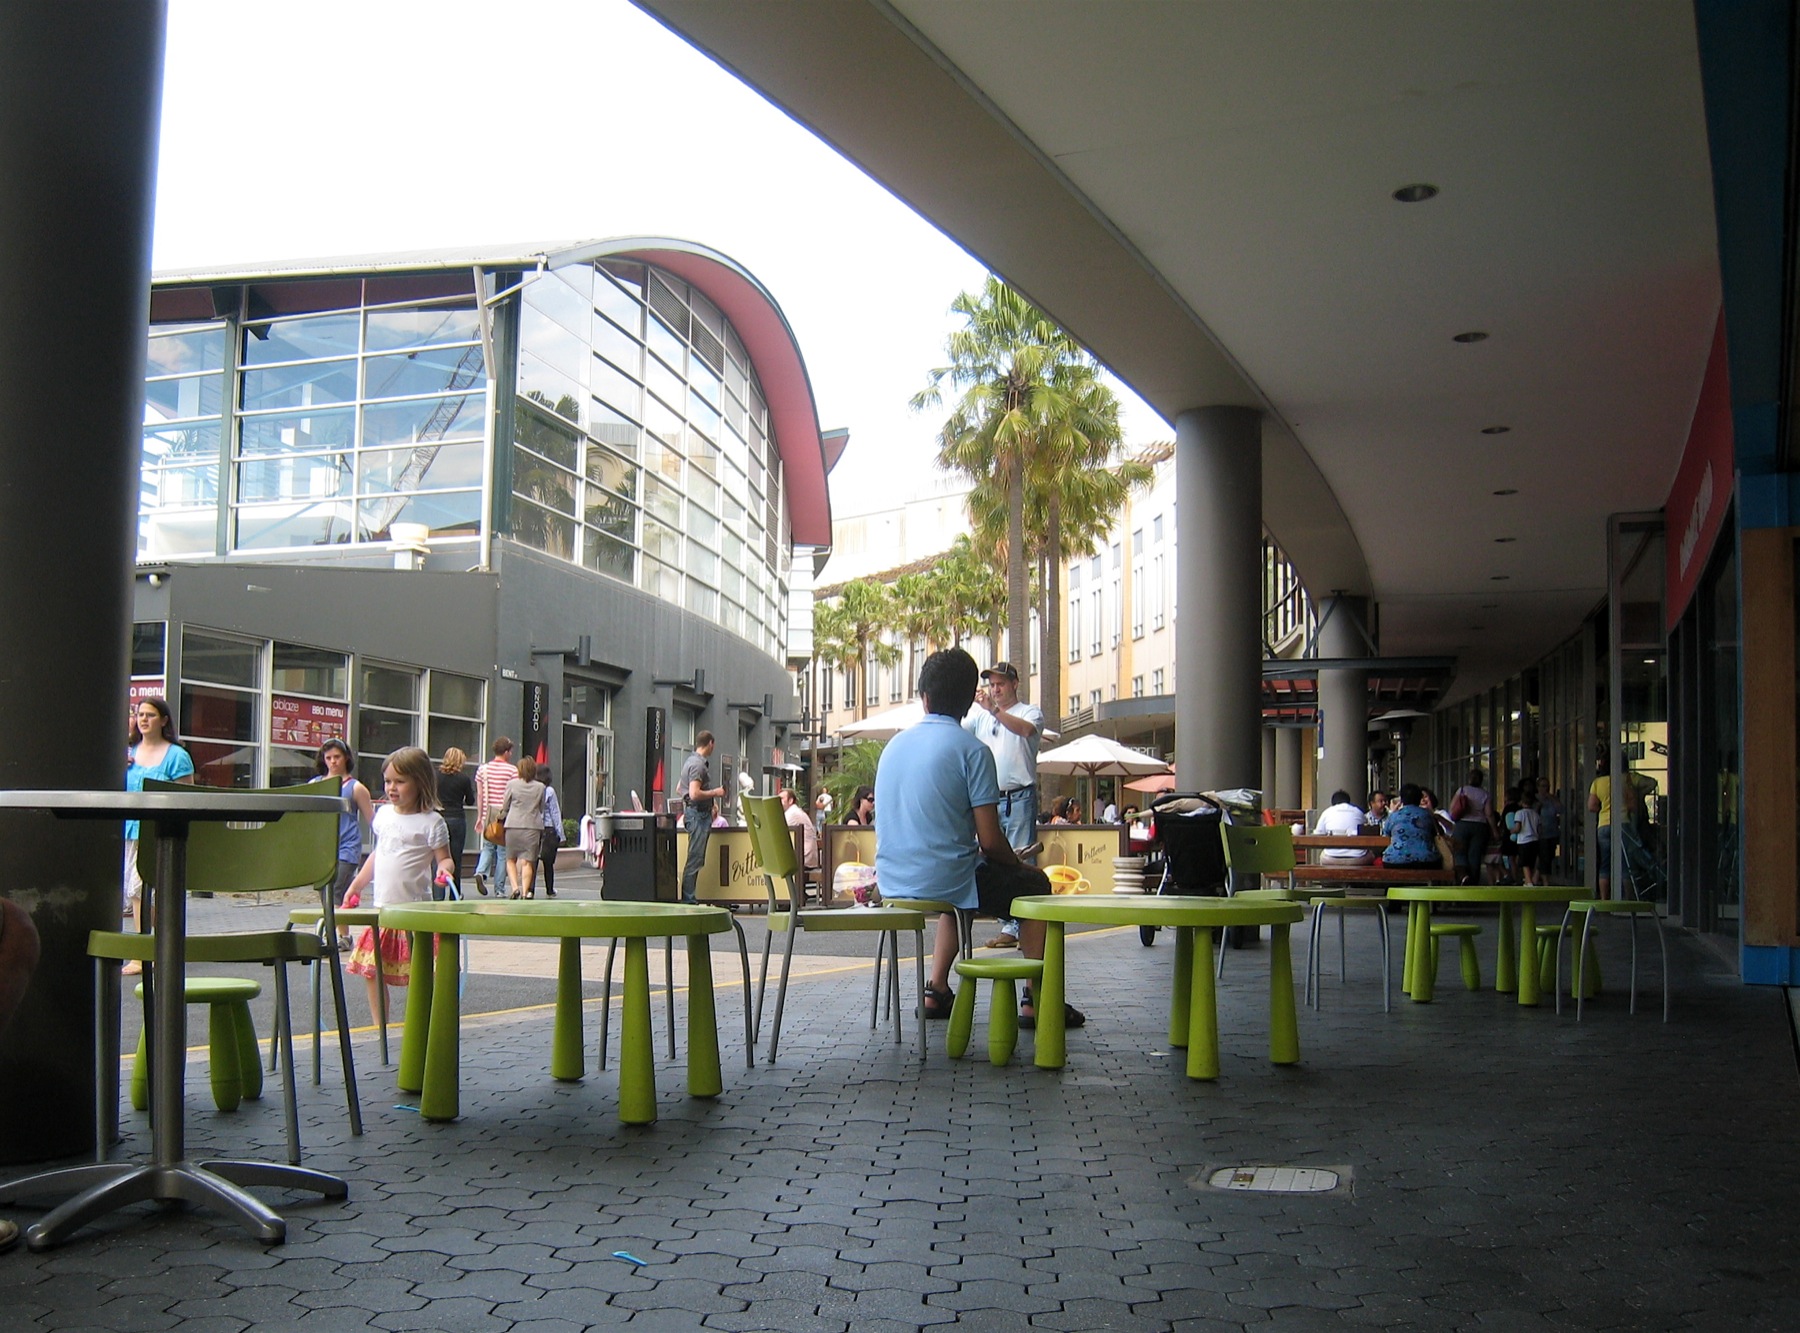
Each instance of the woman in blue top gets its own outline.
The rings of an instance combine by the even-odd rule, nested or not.
[[[193,783],[195,767],[189,753],[177,743],[169,702],[162,697],[146,697],[134,707],[128,739],[126,791],[141,792],[147,779]],[[143,885],[137,871],[138,820],[125,822],[123,884],[125,907],[129,910],[135,930],[142,931]],[[142,967],[133,960],[120,969],[125,975],[137,975]]]
[[[1382,864],[1391,867],[1438,867],[1441,863],[1436,841],[1438,827],[1435,815],[1420,805],[1422,790],[1417,784],[1407,783],[1400,790],[1400,805],[1391,809],[1381,825],[1381,832],[1391,840],[1389,846],[1381,859]]]
[[[341,794],[351,801],[350,808],[340,815],[338,862],[333,888],[334,902],[342,906],[343,896],[363,861],[363,829],[369,826],[374,814],[372,799],[366,787],[354,778],[354,758],[343,740],[334,738],[324,742],[318,753],[316,766],[319,776],[330,776],[339,779]]]

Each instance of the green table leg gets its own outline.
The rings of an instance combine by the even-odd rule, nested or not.
[[[585,1073],[583,1045],[582,990],[582,969],[579,938],[567,937],[559,940],[559,964],[550,1070],[554,1079],[567,1082],[581,1081]]]
[[[1520,1006],[1536,1006],[1540,1001],[1539,974],[1536,966],[1517,969],[1517,998]],[[1536,903],[1527,901],[1520,904],[1520,929],[1522,938],[1526,940],[1536,940]],[[1503,933],[1503,946],[1509,937],[1507,931],[1510,924],[1505,914],[1503,905],[1502,927]]]
[[[1044,971],[1033,996],[1036,1027],[1034,1063],[1040,1068],[1061,1069],[1066,1063],[1065,994],[1065,923],[1048,920],[1045,924]]]
[[[1431,948],[1431,930],[1432,908],[1430,902],[1420,902],[1415,905],[1417,909],[1416,926],[1416,942],[1410,951],[1413,959],[1413,982],[1411,997],[1415,1003],[1430,1003],[1434,998],[1435,970],[1432,965]]]
[[[1219,1072],[1218,1037],[1214,967],[1215,936],[1212,928],[1199,928],[1186,932],[1194,935],[1189,972],[1190,1003],[1187,1030],[1188,1047],[1186,1074],[1193,1079],[1217,1079]]]
[[[1169,1045],[1174,1048],[1186,1048],[1189,1043],[1189,1014],[1191,1003],[1191,981],[1193,969],[1194,931],[1192,927],[1180,926],[1175,929],[1175,954],[1168,1037]]]
[[[688,1092],[693,1097],[715,1097],[722,1092],[722,1075],[720,1063],[709,937],[702,935],[689,935],[687,940],[689,968],[688,1035]]]
[[[434,970],[423,1084],[420,1095],[420,1114],[428,1121],[453,1121],[459,1116],[460,1034],[460,1011],[459,984],[460,958],[456,937],[425,937],[425,949],[435,951],[435,968],[432,968],[432,952],[413,954],[413,984],[422,970]]]
[[[1499,906],[1498,937],[1495,990],[1501,993],[1511,993],[1523,990],[1518,963],[1518,955],[1513,926],[1512,904],[1503,902]],[[1533,939],[1535,933],[1528,924],[1525,929],[1525,939]],[[1533,910],[1529,905],[1524,905],[1521,917]]]
[[[652,1052],[652,1030],[648,976],[647,941],[641,937],[629,937],[625,943],[624,989],[620,1051],[619,1112],[621,1121],[628,1124],[651,1124],[656,1120],[656,1097]]]
[[[1410,996],[1413,992],[1418,963],[1417,952],[1421,933],[1419,927],[1420,905],[1416,902],[1408,902],[1405,948],[1403,958],[1402,992]]]
[[[434,997],[434,968],[429,951],[433,937],[420,931],[411,934],[411,950],[414,963],[410,978],[396,1085],[401,1091],[417,1093],[423,1090],[429,1027]]]
[[[1291,972],[1290,927],[1286,924],[1273,924],[1271,928],[1270,973],[1270,1061],[1275,1064],[1294,1064],[1299,1062],[1299,1046],[1294,991]]]

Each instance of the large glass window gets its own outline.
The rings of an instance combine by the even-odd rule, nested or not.
[[[260,744],[262,644],[194,630],[182,631],[181,681],[178,714],[180,739],[194,760],[200,785],[243,788],[256,786]]]
[[[359,774],[374,776],[378,784],[382,765],[388,755],[401,747],[418,744],[420,674],[416,669],[365,662],[360,671],[356,745]]]
[[[348,740],[348,658],[344,653],[275,641],[271,646],[269,784],[296,785],[315,777],[318,748],[328,739]]]
[[[226,389],[225,361],[228,333],[223,321],[202,324],[158,326],[150,330],[147,351],[137,553],[140,561],[217,552],[220,464]]]
[[[478,318],[471,301],[352,310],[248,322],[243,327],[236,449],[236,502],[232,540],[235,549],[263,551],[322,545],[388,541],[394,522],[423,523],[434,537],[471,536],[478,532],[488,397]]]
[[[704,614],[767,649],[779,647],[785,632],[788,547],[780,504],[779,454],[767,431],[767,409],[743,345],[716,307],[680,280],[641,265],[609,260],[534,277],[522,291],[520,400],[515,413],[512,522],[516,539]]]
[[[428,750],[434,757],[441,758],[446,749],[453,746],[462,750],[468,756],[480,757],[483,751],[483,729],[485,684],[480,679],[439,671],[429,673]]]

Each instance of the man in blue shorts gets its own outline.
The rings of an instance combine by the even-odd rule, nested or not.
[[[1050,892],[1044,873],[1019,861],[1007,839],[998,812],[1000,793],[992,751],[961,725],[975,698],[978,676],[975,661],[960,648],[933,653],[925,663],[918,682],[926,717],[894,738],[882,754],[876,781],[876,808],[881,812],[876,857],[877,880],[884,900],[933,899],[1007,918],[1013,898]],[[939,921],[924,1009],[928,1019],[948,1018],[952,999],[947,977],[960,949],[956,921],[946,914]],[[1025,957],[1042,958],[1044,923],[1024,921],[1020,946]],[[1020,1012],[1023,1027],[1036,1024],[1029,1004]],[[1085,1018],[1071,1007],[1067,1025],[1079,1028]]]

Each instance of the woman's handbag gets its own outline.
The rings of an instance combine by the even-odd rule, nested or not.
[[[488,821],[483,830],[483,837],[487,842],[498,845],[503,845],[505,841],[505,831],[503,821],[496,815]]]

